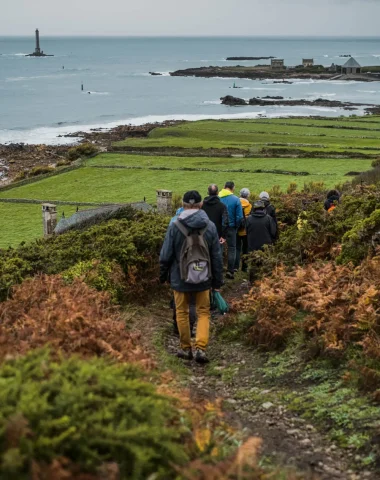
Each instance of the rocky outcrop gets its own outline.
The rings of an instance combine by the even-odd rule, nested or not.
[[[230,106],[236,106],[247,105],[247,102],[243,99],[229,95],[221,98],[222,104]]]
[[[314,106],[334,108],[342,108],[345,110],[355,110],[359,107],[366,106],[368,111],[377,107],[373,105],[346,102],[342,102],[335,100],[331,100],[320,98],[315,100],[295,99],[285,99],[282,97],[270,97],[268,96],[263,98],[257,97],[249,99],[248,103],[245,99],[229,96],[220,98],[223,105],[234,106],[243,106],[243,105],[260,106]]]
[[[150,75],[155,76],[162,76],[162,73],[156,72],[149,72]]]

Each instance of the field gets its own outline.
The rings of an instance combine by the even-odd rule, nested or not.
[[[152,131],[148,138],[126,140],[115,144],[116,153],[105,153],[85,162],[82,168],[45,179],[41,178],[30,184],[0,191],[0,199],[16,199],[15,204],[2,203],[0,219],[0,248],[41,236],[42,226],[40,206],[35,204],[18,203],[17,199],[103,203],[119,203],[145,200],[150,203],[155,203],[155,190],[159,188],[168,189],[180,195],[187,189],[197,189],[205,196],[209,184],[214,182],[222,186],[226,180],[234,180],[238,190],[245,186],[255,193],[278,185],[284,191],[291,182],[295,182],[300,190],[308,182],[323,182],[327,188],[349,181],[355,173],[368,170],[373,159],[380,155],[380,116],[340,119],[302,119],[298,118],[269,120],[205,121],[186,123],[167,128],[158,128]],[[62,209],[68,214],[75,210],[73,206]],[[236,158],[230,154],[240,153]]]

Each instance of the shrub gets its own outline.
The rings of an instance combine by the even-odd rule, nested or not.
[[[371,165],[373,168],[380,167],[380,157],[376,159],[371,162]]]
[[[296,192],[298,186],[296,182],[291,182],[287,188],[287,194],[291,194]]]
[[[108,294],[98,292],[77,279],[70,285],[66,285],[62,278],[55,276],[38,276],[32,279],[28,279],[14,289],[12,298],[0,304],[0,357],[4,358],[7,355],[22,354],[32,349],[41,347],[48,343],[53,347],[55,352],[76,353],[86,357],[107,355],[118,360],[147,361],[147,357],[138,345],[138,336],[127,332],[125,325],[116,309],[111,306]]]
[[[108,262],[115,262],[120,266],[126,276],[126,286],[127,298],[133,300],[143,300],[157,288],[158,282],[158,257],[167,227],[168,219],[159,215],[136,212],[131,213],[129,208],[127,214],[130,219],[113,220],[94,226],[83,231],[72,231],[45,239],[41,239],[14,249],[0,250],[0,272],[10,270],[8,277],[0,279],[0,299],[4,300],[7,296],[10,285],[20,282],[25,276],[39,273],[54,274],[64,272],[80,262],[86,262],[96,259]]]
[[[99,291],[104,291],[109,293],[112,301],[116,303],[122,301],[125,296],[126,277],[120,266],[115,261],[106,261],[102,262],[98,260],[91,260],[87,261],[78,262],[78,263],[66,271],[62,273],[62,277],[66,282],[71,283],[75,279],[80,279],[90,286]]]
[[[50,166],[35,166],[27,173],[29,173],[29,177],[32,177],[40,175],[49,173],[54,171],[55,169],[54,167]]]
[[[177,477],[174,471],[175,465],[182,465],[187,459],[184,447],[184,429],[180,424],[180,415],[172,399],[156,393],[154,386],[146,381],[138,369],[127,364],[117,365],[98,359],[84,361],[75,357],[64,360],[54,360],[47,350],[37,350],[21,358],[5,362],[0,369],[0,440],[1,448],[0,467],[3,478],[11,479],[34,478],[48,478],[44,475],[55,468],[57,472],[49,478],[76,478],[75,473],[91,473],[98,476],[81,478],[115,478],[137,480],[144,478],[168,479]],[[105,475],[107,465],[113,472],[113,476]]]
[[[28,176],[28,171],[26,170],[24,170],[20,172],[13,178],[13,182],[16,182],[21,181],[27,178]]]
[[[84,143],[78,146],[74,147],[73,147],[68,150],[67,155],[68,159],[72,161],[82,157],[89,157],[97,153],[98,152],[98,148],[94,145],[90,143]]]
[[[369,252],[369,250],[373,236],[380,231],[380,209],[376,209],[369,217],[357,222],[343,237],[342,242],[342,251],[340,255],[337,259],[338,263],[346,263],[351,262],[357,264],[366,257]]]

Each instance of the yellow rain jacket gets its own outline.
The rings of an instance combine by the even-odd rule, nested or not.
[[[246,219],[250,214],[252,209],[252,205],[251,204],[248,200],[244,198],[240,198],[240,201],[242,206],[244,219]],[[241,227],[240,227],[238,231],[238,235],[241,236],[246,236],[247,234],[245,227],[245,225]]]

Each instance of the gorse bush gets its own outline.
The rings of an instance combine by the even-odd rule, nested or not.
[[[84,143],[80,145],[75,147],[70,148],[67,153],[67,157],[72,161],[77,159],[81,157],[88,157],[93,155],[97,153],[99,150],[96,146],[90,143]]]
[[[90,286],[99,291],[105,291],[109,293],[112,300],[116,303],[121,302],[125,296],[126,278],[124,273],[119,265],[114,261],[88,260],[90,261],[83,261],[78,263],[66,271],[62,273],[62,277],[67,283],[72,283],[74,279],[80,279]]]
[[[55,274],[63,272],[75,266],[80,262],[87,262],[96,259],[101,261],[119,265],[126,276],[126,290],[129,299],[136,299],[139,294],[141,299],[150,294],[157,284],[158,274],[158,264],[157,260],[166,230],[168,222],[168,218],[153,214],[146,214],[135,212],[130,219],[111,220],[83,231],[73,231],[60,235],[40,240],[12,249],[0,251],[0,282],[0,299],[3,300],[7,297],[10,287],[29,275],[40,273]],[[98,280],[92,277],[92,284],[99,286],[102,281],[99,276]]]
[[[187,459],[184,444],[186,437],[181,422],[181,416],[172,399],[158,394],[154,386],[146,381],[139,370],[127,364],[115,365],[100,359],[95,359],[84,361],[76,357],[54,360],[46,349],[34,351],[22,358],[5,362],[0,369],[0,472],[0,478],[11,480],[46,478],[53,465],[60,474],[49,478],[75,478],[75,472],[88,473],[95,476],[79,478],[119,478],[123,480],[140,480],[154,474],[154,478],[164,480],[176,477],[174,466],[183,465]],[[108,464],[112,467],[113,476],[104,474]]]

